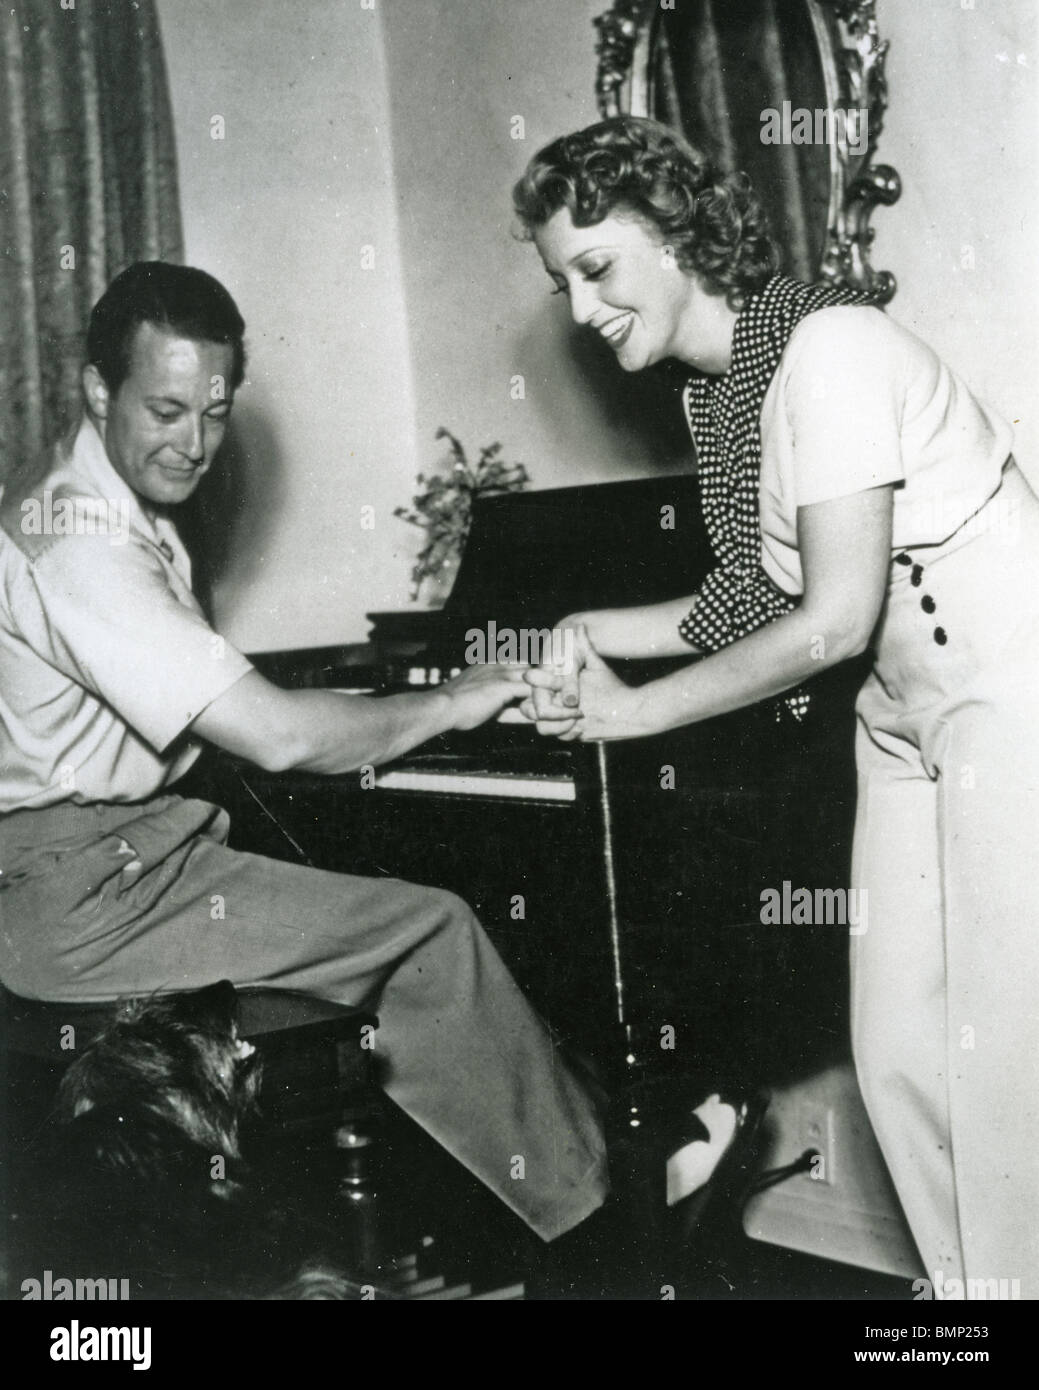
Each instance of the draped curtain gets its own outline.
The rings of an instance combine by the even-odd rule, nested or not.
[[[155,0],[6,0],[0,13],[0,482],[15,467],[33,461],[74,419],[80,408],[79,376],[90,308],[115,274],[137,259],[181,260],[182,242],[171,115]]]
[[[655,22],[651,66],[654,115],[680,129],[724,170],[743,169],[749,176],[766,210],[781,248],[785,272],[808,282],[818,280],[823,251],[830,189],[829,155],[826,146],[762,143],[762,112],[771,109],[781,113],[785,100],[793,108],[826,108],[827,100],[818,46],[805,0],[686,0],[673,10],[660,10]]]

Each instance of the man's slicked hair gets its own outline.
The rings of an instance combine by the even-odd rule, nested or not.
[[[233,348],[232,389],[237,389],[245,374],[244,321],[230,293],[212,276],[200,269],[159,261],[134,263],[115,278],[93,308],[87,334],[87,361],[95,366],[111,392],[116,394],[129,373],[132,346],[139,325],[149,323],[193,341],[225,344]]]

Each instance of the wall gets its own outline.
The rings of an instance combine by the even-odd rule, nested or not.
[[[223,463],[226,486],[212,498],[218,518],[206,537],[220,552],[214,602],[219,623],[229,638],[247,649],[278,648],[364,638],[366,609],[393,606],[406,595],[405,527],[388,519],[393,505],[405,499],[416,466],[412,389],[388,130],[388,96],[378,15],[355,4],[321,0],[160,0],[178,146],[187,258],[226,280],[248,321],[249,381],[236,404],[233,439]],[[361,530],[360,506],[376,507],[376,530]],[[212,116],[225,118],[225,139],[211,139]],[[364,246],[374,248],[374,269],[361,269]]]
[[[1037,91],[1039,11],[1032,0],[976,0],[966,7],[958,0],[878,0],[878,21],[882,36],[890,40],[888,71],[891,104],[880,141],[880,157],[899,170],[904,190],[899,204],[876,212],[874,264],[895,271],[900,287],[889,312],[934,346],[962,374],[975,391],[1017,424],[1017,454],[1033,481],[1039,481],[1039,428],[1035,385],[1039,363],[1039,279],[1035,272],[1035,246],[1039,230],[1039,162],[1036,155],[1039,115]]]
[[[759,1167],[764,1173],[791,1164],[811,1149],[818,1157],[811,1172],[799,1173],[751,1198],[743,1213],[744,1230],[753,1238],[828,1259],[914,1280],[925,1272],[862,1102],[851,1062],[827,1068],[794,1085],[774,1089],[763,1125]]]
[[[392,129],[405,288],[416,385],[416,428],[422,457],[432,457],[434,430],[443,423],[474,447],[500,438],[508,454],[525,460],[537,488],[636,476],[688,461],[688,437],[679,414],[659,420],[662,387],[618,372],[612,350],[574,331],[564,298],[551,298],[549,281],[533,247],[517,239],[510,190],[533,153],[552,138],[596,120],[594,16],[608,7],[603,0],[524,0],[511,4],[460,4],[455,0],[383,0],[383,19],[392,104]]]

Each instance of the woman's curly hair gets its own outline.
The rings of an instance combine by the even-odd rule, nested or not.
[[[527,240],[559,210],[568,208],[575,226],[589,227],[618,212],[632,212],[655,227],[683,270],[697,274],[706,292],[725,296],[728,306],[737,311],[778,269],[778,253],[763,209],[744,173],[723,174],[677,133],[654,120],[620,115],[556,140],[537,152],[513,190],[513,201]]]

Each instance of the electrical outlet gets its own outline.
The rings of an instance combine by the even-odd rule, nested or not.
[[[833,1107],[805,1101],[800,1108],[801,1123],[800,1142],[803,1151],[811,1149],[818,1155],[808,1172],[808,1180],[833,1186],[835,1182],[835,1116]]]

